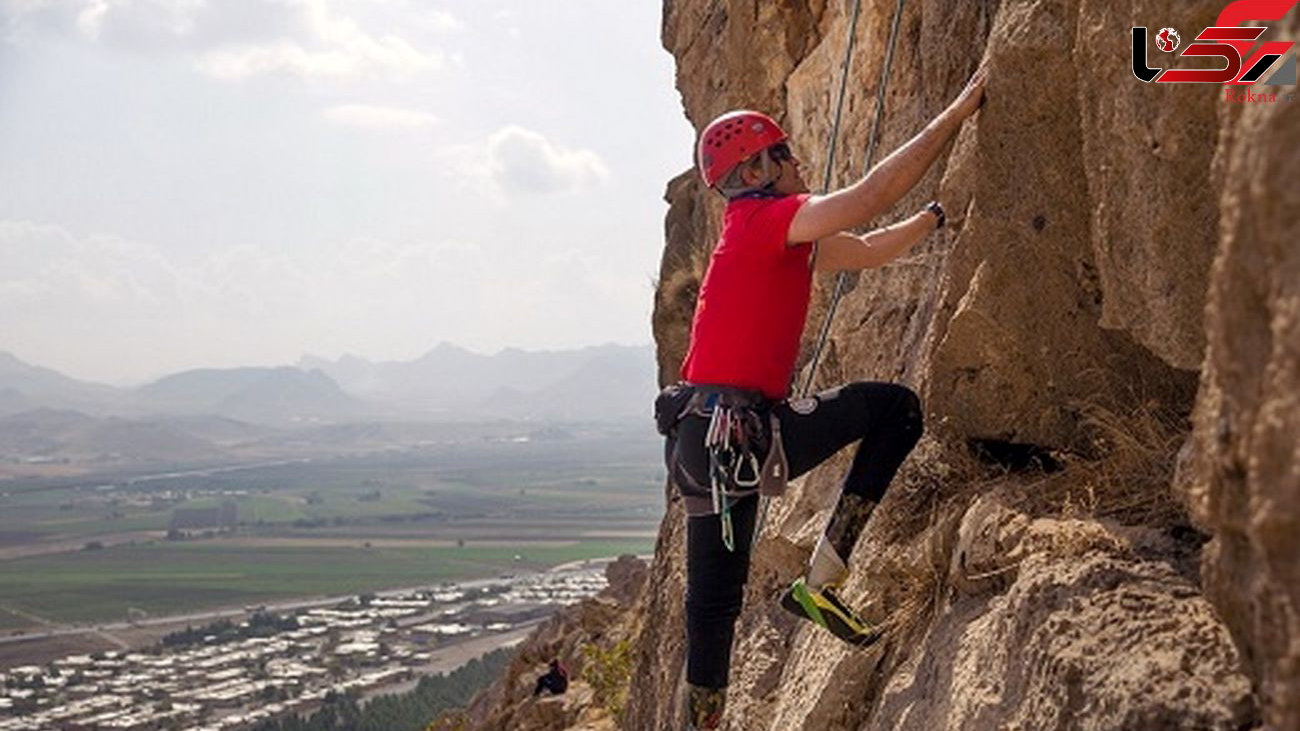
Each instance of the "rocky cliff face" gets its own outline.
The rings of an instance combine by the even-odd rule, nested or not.
[[[1220,109],[1220,139],[1214,161],[1216,175],[1221,177],[1218,249],[1211,271],[1205,322],[1208,341],[1196,404],[1194,437],[1186,447],[1191,458],[1178,476],[1198,521],[1214,534],[1201,563],[1206,593],[1239,640],[1269,719],[1277,728],[1300,728],[1300,192],[1292,180],[1300,164],[1300,120],[1293,105],[1274,104],[1249,107],[1230,106]],[[1287,28],[1289,39],[1300,37],[1300,12],[1292,11]]]
[[[616,716],[628,696],[627,677],[632,639],[640,633],[644,615],[631,609],[639,601],[646,586],[647,568],[644,561],[632,556],[623,556],[605,568],[609,586],[597,596],[564,609],[538,627],[519,646],[501,678],[475,698],[469,709],[449,713],[429,724],[428,731],[562,731],[616,731]],[[570,686],[564,695],[533,697],[537,678],[547,672],[550,660],[559,659],[569,672]]]
[[[1289,101],[1244,105],[1225,101],[1221,86],[1141,84],[1130,73],[1130,26],[1177,27],[1187,33],[1212,24],[1225,2],[1140,0],[1125,6],[1093,0],[914,0],[905,3],[894,70],[887,82],[880,149],[885,154],[911,137],[952,99],[983,57],[992,63],[987,103],[928,176],[890,215],[907,214],[934,197],[944,201],[952,224],[904,259],[853,278],[815,380],[821,387],[859,378],[898,381],[916,388],[927,405],[928,430],[853,553],[846,599],[889,628],[885,641],[867,651],[853,650],[780,611],[775,596],[800,573],[835,500],[847,454],[810,473],[775,504],[754,558],[736,641],[725,728],[735,731],[914,729],[1300,729],[1300,190],[1288,177],[1300,168],[1300,118]],[[670,504],[647,577],[614,583],[637,587],[582,605],[547,624],[525,644],[508,674],[465,718],[473,728],[666,730],[682,728],[684,525],[680,505]],[[835,91],[849,32],[851,1],[665,0],[663,39],[678,62],[678,83],[688,116],[698,128],[727,108],[762,108],[782,120],[813,179],[825,168]],[[716,235],[722,204],[689,170],[667,185],[666,243],[654,316],[661,381],[674,381],[685,352],[696,294]],[[894,2],[864,0],[831,186],[860,176]],[[527,701],[531,674],[549,656],[584,657],[579,648],[631,648],[631,667],[593,655],[612,672],[598,689],[580,681],[564,702]],[[1293,11],[1273,31],[1289,41],[1300,37],[1300,13]],[[832,282],[826,279],[815,296],[810,326],[822,320]],[[612,713],[608,690],[621,684],[628,690],[622,713]]]
[[[982,58],[992,62],[987,103],[920,186],[891,215],[907,214],[936,197],[950,211],[950,226],[902,261],[860,275],[838,310],[817,384],[863,379],[902,381],[923,394],[929,430],[852,556],[848,599],[891,628],[887,642],[858,652],[783,616],[773,599],[800,571],[835,499],[843,458],[813,472],[775,505],[756,556],[738,630],[727,729],[1212,728],[1300,728],[1300,244],[1300,192],[1287,175],[1300,168],[1300,116],[1287,101],[1246,106],[1225,102],[1221,86],[1141,84],[1130,72],[1130,26],[1174,26],[1186,33],[1212,24],[1225,2],[1054,0],[914,0],[905,4],[894,68],[886,88],[881,155],[904,143],[953,98]],[[698,127],[730,107],[763,108],[785,124],[812,180],[821,178],[851,7],[850,1],[667,0],[663,31],[689,118]],[[638,615],[636,680],[621,727],[638,731],[678,728],[682,659],[683,525],[676,505],[666,519]],[[662,381],[674,380],[685,350],[696,291],[715,237],[721,205],[688,171],[669,184],[666,242],[654,319]],[[831,185],[860,176],[894,2],[864,0]],[[821,322],[830,281],[820,282],[810,321]],[[1296,12],[1278,29],[1296,40]]]

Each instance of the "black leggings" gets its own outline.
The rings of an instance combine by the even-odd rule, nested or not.
[[[563,694],[567,689],[568,682],[567,677],[562,676],[554,672],[550,672],[538,678],[535,685],[534,696],[540,695],[544,691],[549,691],[556,695]]]
[[[844,483],[842,489],[878,503],[892,478],[923,432],[920,399],[908,388],[890,383],[856,382],[818,394],[807,401],[782,402],[773,407],[780,421],[791,480],[804,474],[852,442],[861,440]],[[758,501],[754,496],[740,500],[732,509],[736,551],[728,551],[721,540],[721,522],[716,515],[691,516],[687,522],[687,681],[694,685],[720,689],[727,685],[735,620],[739,615],[747,576]],[[693,474],[708,474],[702,464],[685,464],[707,458],[702,442],[706,418],[691,416],[678,425],[679,457]]]

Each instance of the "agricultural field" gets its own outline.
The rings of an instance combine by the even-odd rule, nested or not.
[[[122,546],[91,552],[42,556],[0,564],[0,581],[8,603],[57,623],[83,623],[127,618],[130,610],[151,616],[175,614],[208,608],[260,604],[286,598],[361,593],[397,587],[425,585],[519,570],[539,569],[580,559],[647,551],[651,544],[645,540],[555,542],[538,544],[475,545],[417,548],[386,548],[240,545],[238,541],[217,540],[191,543]]]
[[[664,506],[661,443],[649,430],[594,427],[487,435],[468,434],[458,441],[395,448],[364,455],[326,456],[269,463],[49,481],[0,481],[0,605],[59,624],[103,622],[262,603],[286,598],[354,593],[531,570],[580,559],[651,551]],[[31,625],[31,621],[0,608],[0,632]]]
[[[0,607],[0,634],[2,634],[17,629],[22,629],[31,627],[35,624],[32,621]]]

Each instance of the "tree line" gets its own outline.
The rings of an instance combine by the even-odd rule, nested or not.
[[[206,637],[213,637],[213,644],[223,644],[237,640],[258,637],[267,637],[298,629],[300,626],[295,616],[284,616],[259,611],[250,616],[245,626],[237,625],[229,620],[220,620],[199,628],[188,626],[183,630],[167,634],[162,639],[162,645],[169,648],[175,648],[204,643]]]
[[[406,693],[379,696],[363,703],[355,694],[332,693],[327,695],[321,708],[307,718],[296,716],[264,722],[254,727],[252,731],[422,731],[442,712],[466,706],[474,695],[491,684],[504,671],[512,650],[500,649],[476,659],[449,673],[422,677],[414,689]]]

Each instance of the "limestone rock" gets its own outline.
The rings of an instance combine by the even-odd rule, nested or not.
[[[1220,243],[1211,273],[1207,319],[1208,348],[1195,415],[1195,431],[1179,481],[1189,494],[1197,520],[1215,536],[1205,551],[1203,570],[1205,589],[1241,643],[1259,686],[1269,728],[1300,728],[1300,242],[1300,192],[1293,177],[1300,166],[1300,121],[1293,104],[1265,103],[1244,108],[1225,106],[1216,163],[1226,181],[1221,194]],[[1289,38],[1300,37],[1300,13],[1290,15]]]
[[[1168,563],[1132,553],[1125,538],[1094,522],[1036,520],[1024,529],[1025,553],[1016,566],[1008,589],[994,594],[962,596],[940,608],[909,662],[892,675],[868,729],[1075,728],[1080,729],[1159,728],[1239,729],[1255,720],[1250,681],[1240,671],[1238,654],[1226,631],[1194,584]],[[1007,545],[987,545],[999,555]]]
[[[633,555],[621,555],[606,567],[605,574],[608,584],[601,595],[611,598],[623,606],[629,605],[639,597],[646,583],[648,568],[645,561]]]
[[[1218,133],[1216,108],[1221,86],[1137,84],[1124,60],[1131,52],[1130,36],[1120,31],[1141,25],[1152,31],[1175,21],[1192,29],[1209,26],[1225,4],[1218,0],[1150,0],[1128,4],[1083,0],[1072,58],[1078,72],[1078,108],[1083,132],[1082,149],[1090,205],[1092,246],[1102,298],[1102,327],[1128,331],[1133,338],[1169,364],[1185,370],[1199,371],[1206,342],[1202,320],[1209,267],[1216,246],[1219,211],[1216,188],[1206,180]]]
[[[564,609],[543,623],[519,646],[502,676],[491,686],[476,697],[467,712],[474,731],[557,731],[581,724],[606,723],[609,719],[594,702],[592,688],[582,679],[587,655],[583,650],[594,643],[608,645],[628,635],[636,617],[623,610],[611,597],[598,596]],[[547,671],[547,664],[557,657],[563,662],[570,673],[570,689],[562,696],[533,698],[536,679]]]

